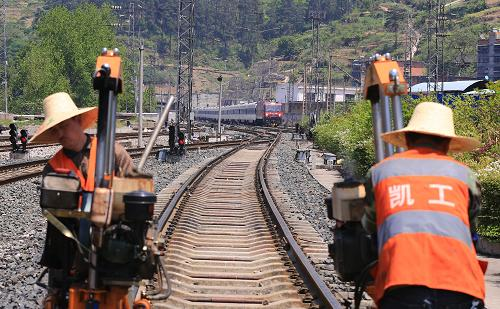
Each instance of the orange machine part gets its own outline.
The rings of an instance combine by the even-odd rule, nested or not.
[[[403,90],[398,92],[397,95],[406,94],[408,93],[407,84],[401,71],[399,65],[396,61],[390,60],[386,60],[382,55],[380,59],[375,61],[368,67],[365,78],[364,96],[367,97],[367,92],[369,87],[376,85],[383,88],[387,95],[391,95],[387,91],[387,86],[395,83],[389,79],[389,74],[392,69],[396,69],[398,73],[399,84],[404,85]]]
[[[103,64],[109,64],[111,69],[111,75],[110,75],[112,78],[121,79],[121,73],[122,75],[121,66],[121,57],[117,55],[114,55],[113,51],[108,50],[106,54],[98,56],[96,64],[96,71],[100,70]]]
[[[144,299],[141,299],[134,302],[133,309],[151,309],[151,304],[148,300]]]
[[[108,290],[93,290],[91,291],[87,289],[76,287],[71,287],[69,294],[69,302],[68,309],[85,309],[88,301],[92,299],[99,303],[99,309],[131,309],[130,305],[128,301],[128,287],[117,287],[113,286]]]

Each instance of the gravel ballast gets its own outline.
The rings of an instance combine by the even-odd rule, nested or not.
[[[28,153],[25,159],[18,159],[16,160],[10,159],[10,155],[8,151],[4,151],[0,152],[0,166],[12,164],[21,162],[34,160],[41,159],[48,159],[52,157],[62,146],[56,145],[58,146],[53,146],[39,147],[28,149]],[[133,148],[137,147],[138,143],[138,138],[132,138],[125,140],[119,140],[117,141],[126,144],[126,148]],[[156,144],[163,145],[168,145],[168,139],[165,135],[160,135],[157,139]],[[149,140],[149,137],[144,137],[144,144],[146,145]]]
[[[287,189],[286,193],[292,198],[295,205],[321,236],[325,242],[333,243],[333,234],[330,228],[332,220],[328,220],[324,200],[331,193],[313,178],[305,165],[294,160],[296,150],[296,146],[294,142],[290,141],[290,134],[284,134],[280,142],[275,148],[274,152],[276,153],[278,160],[278,170],[282,187]]]
[[[37,188],[41,178],[33,178],[0,186],[0,308],[40,308],[46,291],[35,284],[36,279],[43,269],[38,264],[44,244],[46,225],[46,221],[43,217],[39,205],[39,195]],[[174,164],[166,163],[161,163],[152,157],[147,161],[144,168],[145,172],[153,174],[155,182],[155,191],[158,192],[192,165],[209,157],[217,156],[225,152],[227,148],[214,149],[188,152],[182,160]]]
[[[324,241],[324,243],[333,243],[334,238],[332,228],[334,225],[333,221],[327,218],[326,207],[323,200],[330,195],[330,191],[326,189],[310,174],[308,169],[305,165],[294,160],[297,146],[291,139],[291,134],[283,134],[282,138],[273,150],[273,154],[277,159],[277,168],[279,176],[278,188],[288,195],[290,202],[301,214],[301,219],[308,221]],[[333,258],[329,257],[323,260],[311,260],[320,276],[335,295],[339,295],[345,300],[351,303],[353,302],[353,287],[350,283],[342,282],[335,271]],[[370,306],[371,302],[365,293],[364,301],[360,304],[362,309]]]

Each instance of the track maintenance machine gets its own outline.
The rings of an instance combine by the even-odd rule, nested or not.
[[[376,240],[366,233],[361,224],[361,219],[364,213],[365,188],[361,182],[350,180],[334,184],[331,199],[326,200],[328,217],[336,221],[334,232],[334,244],[329,245],[329,253],[334,260],[334,265],[342,280],[347,281],[355,281],[356,285],[355,292],[355,308],[359,308],[361,298],[366,284],[370,277],[369,271],[374,267],[377,261]],[[368,68],[365,79],[364,98],[370,100],[372,113],[373,135],[375,149],[376,163],[392,155],[394,151],[401,152],[403,149],[395,149],[390,145],[382,141],[380,134],[393,130],[401,129],[403,125],[400,96],[408,93],[408,86],[397,62],[392,60],[390,54],[381,55],[377,54],[371,58],[372,62]]]
[[[96,70],[93,75],[93,87],[99,94],[97,137],[97,150],[90,154],[88,181],[92,181],[92,170],[94,170],[94,185],[92,190],[82,191],[78,178],[63,170],[45,176],[41,189],[41,204],[44,216],[64,235],[74,240],[89,274],[83,273],[83,278],[68,274],[70,285],[67,294],[67,307],[71,309],[108,309],[151,308],[147,298],[169,297],[170,287],[164,289],[162,284],[150,293],[143,293],[137,299],[129,299],[129,289],[143,279],[152,279],[158,273],[158,282],[162,282],[165,269],[160,259],[161,241],[157,240],[153,216],[154,204],[156,200],[152,177],[140,172],[160,130],[163,121],[159,121],[156,129],[139,164],[137,176],[132,178],[125,178],[114,175],[115,157],[115,131],[117,100],[117,95],[122,92],[121,61],[117,48],[112,51],[104,49],[97,59]],[[68,217],[79,221],[79,232],[75,233],[66,227],[63,222]],[[167,107],[162,115],[163,120],[173,102],[172,96]],[[62,308],[48,303],[45,308]]]

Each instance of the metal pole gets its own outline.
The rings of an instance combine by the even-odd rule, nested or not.
[[[375,149],[375,154],[377,163],[378,162],[382,161],[384,158],[384,153],[383,142],[380,136],[382,132],[382,125],[380,107],[380,103],[378,102],[373,102],[373,100],[371,105],[372,109],[373,132],[373,134]]]
[[[7,16],[7,10],[6,12],[7,5],[7,1],[3,0],[3,21],[2,19],[3,25],[3,52],[4,70],[3,74],[5,75],[3,76],[4,90],[5,112],[7,115],[8,111],[8,71],[7,50],[7,34],[6,30]]]
[[[220,84],[219,95],[219,100],[218,119],[218,125],[217,136],[219,141],[221,141],[221,115],[222,97],[222,78],[221,74],[218,78],[219,84]]]
[[[143,93],[144,89],[143,88],[143,68],[144,70],[143,60],[144,46],[142,43],[139,48],[140,58],[139,79],[139,98],[138,129],[138,147],[142,148],[143,146]]]
[[[326,98],[326,111],[328,114],[329,110],[329,101],[331,94],[331,67],[332,55],[329,56],[328,69],[328,75],[327,86],[328,88]]]
[[[346,75],[344,75],[343,78],[343,108],[345,111],[346,105]]]
[[[303,101],[302,114],[302,118],[307,114],[307,110],[306,112],[308,102],[307,101],[307,66],[305,63],[304,68],[304,78],[303,76],[304,82]]]
[[[334,115],[336,112],[336,83],[334,78],[333,80],[333,93],[334,91],[333,96],[333,111],[332,111]],[[333,73],[333,69],[332,67],[332,71]]]
[[[395,94],[392,98],[392,111],[394,130],[398,130],[403,128],[402,108],[401,105],[400,96]],[[390,71],[389,75],[389,79],[394,82],[394,92],[396,92],[396,88],[397,88],[399,83],[398,70],[394,69]],[[397,152],[402,152],[405,150],[401,147],[396,147]]]
[[[384,94],[382,89],[380,92],[380,104],[382,123],[382,131],[383,133],[391,131],[391,119],[390,110],[389,97]],[[384,143],[384,149],[385,157],[391,156],[393,153],[393,146],[387,143]]]
[[[145,149],[138,165],[137,168],[139,172],[143,170],[142,169],[156,141],[156,139],[164,123],[167,119],[169,112],[174,101],[174,96],[170,96],[169,100],[162,113],[153,133]]]

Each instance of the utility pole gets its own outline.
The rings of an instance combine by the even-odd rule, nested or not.
[[[440,74],[441,90],[443,96],[444,94],[444,81],[445,77],[444,64],[444,40],[447,35],[445,32],[445,22],[447,17],[445,15],[445,0],[440,0],[438,10],[438,22],[437,20],[438,27],[438,31],[436,34],[437,37],[439,37],[438,53],[440,56]]]
[[[290,76],[289,78],[287,88],[286,102],[289,107],[289,105],[292,99],[291,98],[292,86],[293,86]]]
[[[180,132],[180,124],[185,120],[187,124],[187,132],[188,140],[191,140],[191,117],[190,117],[192,106],[192,89],[193,83],[192,79],[193,71],[193,59],[194,37],[194,10],[195,0],[179,0],[178,9],[178,33],[177,37],[178,49],[177,68],[178,72],[176,89],[177,95],[176,110],[177,114],[176,133]]]
[[[221,133],[222,135],[221,128],[221,116],[222,98],[222,82],[223,78],[222,75],[218,75],[220,76],[216,79],[219,81],[219,99],[218,118],[218,123],[217,136],[219,141],[221,141]]]
[[[321,20],[322,12],[320,11],[319,2],[314,11],[310,13],[310,16],[312,24],[312,31],[313,35],[312,40],[312,54],[314,69],[314,83],[315,81],[314,100],[315,105],[314,108],[314,113],[319,119],[319,114],[321,109],[320,106],[321,102],[319,94],[319,74],[320,76],[319,67],[319,27]]]
[[[129,57],[133,63],[132,68],[132,75],[131,77],[133,85],[134,97],[134,111],[136,111],[137,102],[138,98],[137,93],[137,73],[135,64],[137,63],[135,52],[135,43],[136,39],[135,26],[135,3],[131,2],[129,5],[129,20],[128,43],[128,49],[130,53]],[[126,106],[126,112],[128,112],[128,103]]]
[[[328,114],[329,110],[329,102],[331,94],[331,80],[332,76],[331,71],[332,67],[331,64],[332,60],[332,56],[330,53],[329,57],[328,68],[328,76],[327,85],[328,91],[327,89],[326,104],[326,111]]]
[[[143,147],[143,71],[144,67],[143,62],[144,47],[142,41],[139,50],[140,63],[139,72],[139,88],[138,117],[138,146],[139,148]]]
[[[0,21],[3,27],[3,34],[2,43],[0,48],[1,58],[1,62],[3,66],[3,72],[0,72],[2,75],[2,81],[4,94],[5,113],[8,113],[8,70],[7,47],[7,33],[6,29],[7,17],[7,0],[3,0],[1,3],[0,14]]]
[[[344,75],[343,78],[343,110],[345,110],[346,106],[346,82],[348,78],[347,75]]]
[[[304,116],[306,113],[306,107],[308,103],[307,100],[307,64],[304,64],[304,70],[303,83],[304,87],[303,91],[303,95],[302,114],[302,118],[304,118]]]
[[[444,48],[444,25],[445,18],[444,13],[444,9],[445,5],[443,0],[428,0],[427,5],[428,9],[427,24],[427,92],[433,91],[437,93],[438,89],[438,82],[441,81],[441,92],[443,92],[444,74],[443,70],[444,68],[443,58]]]
[[[414,42],[415,32],[413,28],[413,19],[412,12],[408,10],[407,15],[407,25],[405,39],[405,47],[404,66],[404,70],[403,68],[405,78],[408,82],[410,88],[409,92],[411,93],[412,80],[413,54],[414,46],[415,46]]]
[[[333,79],[333,108],[332,112],[335,116],[336,110],[336,82],[334,78]],[[332,74],[333,72],[333,67],[332,69]]]

